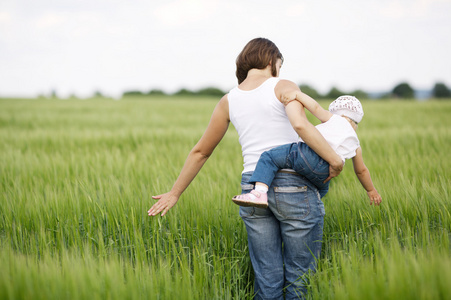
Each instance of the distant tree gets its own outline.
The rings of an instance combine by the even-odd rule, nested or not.
[[[364,99],[368,99],[369,98],[368,94],[364,91],[359,89],[356,90],[348,94],[351,95],[355,97],[360,100]]]
[[[394,87],[394,88],[392,91],[393,96],[398,97],[396,98],[410,99],[414,98],[414,91],[412,87],[407,83],[403,82]]]
[[[183,88],[181,89],[175,93],[174,94],[174,95],[181,96],[192,96],[196,94],[193,91]]]
[[[135,90],[131,90],[133,91],[126,91],[123,93],[123,97],[128,96],[142,96],[144,95],[143,92]]]
[[[96,98],[103,98],[104,97],[103,94],[99,91],[95,91],[93,97]]]
[[[332,87],[330,91],[325,95],[325,98],[330,99],[335,99],[339,97],[340,96],[347,94],[341,91],[337,88],[336,87]]]
[[[433,97],[436,98],[451,98],[451,92],[449,88],[443,83],[436,83],[434,86],[432,93]]]
[[[149,91],[148,94],[148,95],[159,96],[166,95],[165,92],[159,89],[153,89]]]
[[[204,88],[198,91],[196,94],[203,96],[207,96],[220,97],[224,96],[225,93],[221,90],[217,88],[211,87],[206,87],[208,88]]]
[[[304,93],[316,100],[320,99],[321,97],[321,96],[318,91],[309,85],[305,84],[301,85],[299,87],[303,93]]]
[[[58,98],[57,93],[55,89],[54,88],[51,92],[51,96],[49,97],[54,98]]]

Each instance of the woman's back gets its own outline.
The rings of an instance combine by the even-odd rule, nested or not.
[[[277,98],[275,94],[274,89],[279,81],[278,77],[270,77],[258,86],[258,81],[251,82],[244,87],[256,87],[250,90],[241,90],[242,85],[231,90],[228,95],[229,109],[229,113],[230,119],[239,134],[239,140],[242,148],[244,163],[244,172],[253,171],[261,154],[265,151],[280,145],[290,143],[297,142],[298,136],[291,125],[287,117],[284,105]]]

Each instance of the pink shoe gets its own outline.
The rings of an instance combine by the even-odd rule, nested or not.
[[[232,200],[235,204],[242,206],[248,207],[252,207],[267,208],[268,206],[267,193],[262,193],[255,191],[257,190],[252,190],[250,193],[238,195],[233,197]],[[254,195],[256,199],[251,199],[254,198],[250,196],[250,194]]]

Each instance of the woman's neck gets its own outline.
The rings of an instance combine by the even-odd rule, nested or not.
[[[269,78],[273,77],[271,73],[271,70],[269,65],[267,68],[263,69],[253,69],[249,70],[246,78],[239,86],[240,89],[247,90],[251,90],[256,88]]]
[[[271,66],[269,65],[264,69],[253,69],[249,70],[246,79],[248,79],[254,77],[264,77],[268,78],[272,77],[271,70]]]

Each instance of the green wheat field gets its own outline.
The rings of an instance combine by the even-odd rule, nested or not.
[[[0,299],[251,299],[253,295],[253,273],[248,254],[246,232],[238,213],[238,207],[229,199],[240,191],[241,153],[237,133],[232,126],[205,166],[174,208],[164,217],[147,217],[147,211],[154,202],[150,197],[170,190],[189,152],[205,130],[217,100],[165,97],[148,99],[92,100],[0,100]],[[363,101],[365,116],[358,129],[365,161],[383,201],[380,207],[370,206],[365,192],[354,175],[350,161],[341,175],[332,181],[330,191],[323,200],[326,208],[322,254],[318,261],[318,271],[308,279],[308,299],[451,299],[451,196],[451,101]],[[320,104],[327,109],[329,101]],[[310,114],[311,122],[318,124]]]

